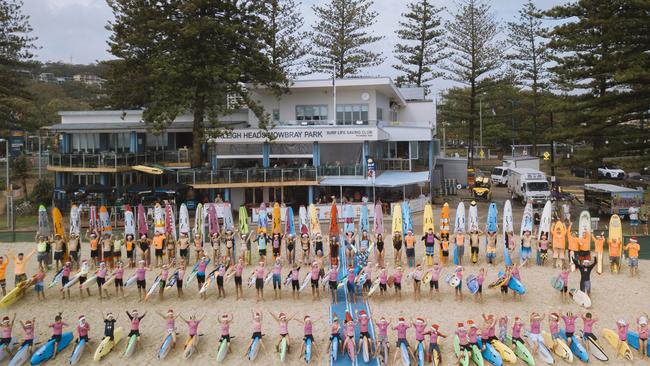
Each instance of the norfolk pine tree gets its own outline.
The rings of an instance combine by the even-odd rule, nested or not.
[[[421,87],[443,74],[434,69],[445,56],[444,52],[445,46],[441,19],[439,14],[443,9],[433,5],[430,0],[416,0],[408,5],[409,11],[402,14],[403,20],[399,21],[400,29],[396,32],[402,43],[395,44],[395,58],[401,62],[392,66],[403,74],[395,79],[399,85],[409,84]]]
[[[542,26],[541,11],[529,0],[519,11],[519,16],[517,22],[508,22],[508,41],[512,47],[512,52],[505,56],[510,62],[510,67],[516,72],[518,84],[530,88],[532,100],[530,115],[532,122],[532,149],[533,155],[537,155],[538,123],[540,98],[548,86],[547,82],[548,78],[547,67],[549,56],[546,41],[548,30]]]
[[[495,39],[500,29],[489,5],[480,0],[460,0],[458,4],[458,8],[451,21],[446,22],[447,36],[447,46],[451,54],[441,66],[447,73],[447,78],[469,87],[469,93],[465,101],[466,108],[460,111],[468,122],[469,140],[468,167],[473,167],[473,154],[475,135],[475,122],[478,118],[477,113],[478,95],[489,87],[491,79],[502,64],[502,45]]]
[[[32,98],[25,88],[23,80],[17,73],[18,69],[33,57],[31,51],[35,48],[32,42],[37,38],[30,36],[32,29],[29,23],[29,17],[21,12],[23,2],[18,0],[0,0],[0,129],[6,129],[14,127],[18,122],[24,128],[21,118],[25,102]]]
[[[301,30],[304,24],[304,19],[300,12],[301,3],[293,0],[265,0],[260,2],[260,15],[267,24],[268,29],[264,36],[265,43],[268,45],[266,52],[273,66],[281,70],[287,75],[295,77],[307,74],[304,68],[304,58],[308,51],[305,42],[311,35],[307,32]]]
[[[592,150],[581,160],[593,169],[601,164],[603,158],[628,155],[637,157],[636,164],[646,164],[650,160],[644,152],[650,140],[650,136],[646,127],[650,103],[650,2],[629,0],[582,0],[575,3],[552,8],[545,14],[553,18],[570,20],[552,29],[549,47],[554,51],[553,60],[558,64],[550,69],[557,83],[573,92],[566,97],[566,102],[559,107],[567,112],[564,128],[555,133],[555,139],[573,139],[591,144]]]
[[[244,85],[248,83],[265,85],[272,90],[281,91],[286,84],[286,76],[267,57],[268,51],[263,39],[268,30],[265,23],[258,13],[258,7],[255,3],[230,0],[215,3],[196,0],[153,2],[144,2],[137,0],[109,0],[115,19],[107,27],[112,33],[109,42],[110,52],[121,61],[114,63],[115,69],[110,73],[109,88],[117,107],[132,106],[133,101],[138,101],[144,109],[143,120],[153,132],[161,132],[180,114],[190,111],[193,115],[191,167],[201,167],[203,160],[202,145],[206,140],[206,131],[218,133],[224,129],[219,123],[220,116],[228,113],[227,94],[236,94],[260,120],[260,128],[267,129],[268,115],[249,95]]]
[[[312,40],[313,48],[308,64],[312,71],[318,73],[330,73],[334,70],[336,79],[358,75],[362,69],[379,65],[384,61],[381,54],[369,50],[364,47],[380,40],[382,36],[374,36],[368,29],[376,22],[377,12],[370,9],[374,2],[370,0],[332,0],[328,3],[323,5],[314,5],[312,9],[319,20],[312,26],[313,31]]]

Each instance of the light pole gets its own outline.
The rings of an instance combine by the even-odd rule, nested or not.
[[[38,175],[40,181],[42,177],[42,152],[41,154],[42,148],[42,138],[40,134],[36,136],[28,136],[28,138],[34,139],[35,137],[38,141]]]

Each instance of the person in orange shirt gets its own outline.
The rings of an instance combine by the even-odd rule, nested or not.
[[[91,261],[93,264],[93,268],[97,267],[98,266],[99,254],[99,240],[97,232],[95,231],[91,232],[87,231],[86,232],[85,238],[89,240],[90,248],[90,253]]]
[[[0,256],[0,286],[4,297],[6,294],[6,270],[9,263],[9,261],[8,256]]]
[[[579,250],[580,244],[580,239],[577,232],[573,231],[571,231],[572,227],[571,223],[567,230],[568,241],[569,257],[570,258],[574,258],[574,257]],[[575,271],[575,266],[571,260],[571,267],[572,271]]]
[[[639,277],[638,266],[638,260],[640,248],[640,245],[638,244],[637,237],[633,235],[630,239],[629,243],[625,245],[624,250],[628,251],[628,257],[630,268],[630,272],[631,276]]]
[[[617,273],[620,267],[620,263],[622,244],[618,239],[612,239],[608,240],[609,250],[610,268],[610,272]]]
[[[585,230],[579,238],[579,247],[578,256],[579,260],[583,260],[587,259],[588,260],[590,259],[591,241],[592,236],[590,232]]]
[[[465,236],[463,232],[457,232],[454,237],[455,237],[455,242],[457,254],[458,261],[457,265],[463,266],[463,260],[465,245],[464,247]]]
[[[27,263],[30,259],[36,252],[34,248],[26,257],[23,253],[19,253],[15,257],[10,250],[8,253],[14,263],[15,287],[22,281],[27,280],[27,277],[25,268]]]
[[[160,266],[163,262],[163,251],[165,240],[165,235],[162,233],[156,233],[153,239],[154,249],[155,249],[156,267],[160,267]]]
[[[565,225],[558,219],[553,226],[551,230],[552,238],[553,251],[554,267],[561,268],[563,262],[564,262],[566,246],[566,233],[567,233]]]
[[[415,238],[412,230],[408,230],[407,234],[404,238],[404,242],[406,251],[406,255],[409,268],[414,268],[415,264]]]

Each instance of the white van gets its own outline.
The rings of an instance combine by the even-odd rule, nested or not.
[[[545,174],[538,170],[527,168],[511,168],[509,171],[507,185],[508,183],[508,190],[511,192],[513,201],[518,200],[524,205],[531,200],[534,205],[543,205],[551,196],[551,190]]]
[[[506,166],[498,166],[493,168],[491,174],[490,178],[493,185],[505,185],[507,184],[508,176],[508,170],[510,169]]]

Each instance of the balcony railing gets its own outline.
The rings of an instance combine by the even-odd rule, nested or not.
[[[364,177],[364,171],[362,165],[346,165],[344,166],[332,166],[289,168],[277,168],[219,169],[215,170],[203,169],[183,169],[169,174],[174,175],[176,180],[180,183],[193,185],[198,184],[238,184],[271,183],[304,182],[314,182],[325,176],[351,176]]]
[[[187,150],[181,151],[152,151],[140,153],[116,153],[108,152],[96,154],[88,153],[75,153],[67,154],[53,153],[49,155],[49,165],[57,167],[84,168],[113,168],[147,164],[181,163],[188,162],[188,158],[191,153]]]
[[[377,162],[377,169],[382,171],[386,170],[399,171],[407,171],[411,170],[410,159],[379,159],[375,162]]]
[[[306,167],[304,168],[260,168],[238,169],[228,169],[206,170],[202,169],[180,170],[169,174],[175,174],[177,182],[191,185],[198,184],[233,184],[276,183],[299,182],[315,182],[318,178],[318,169],[314,167]]]

